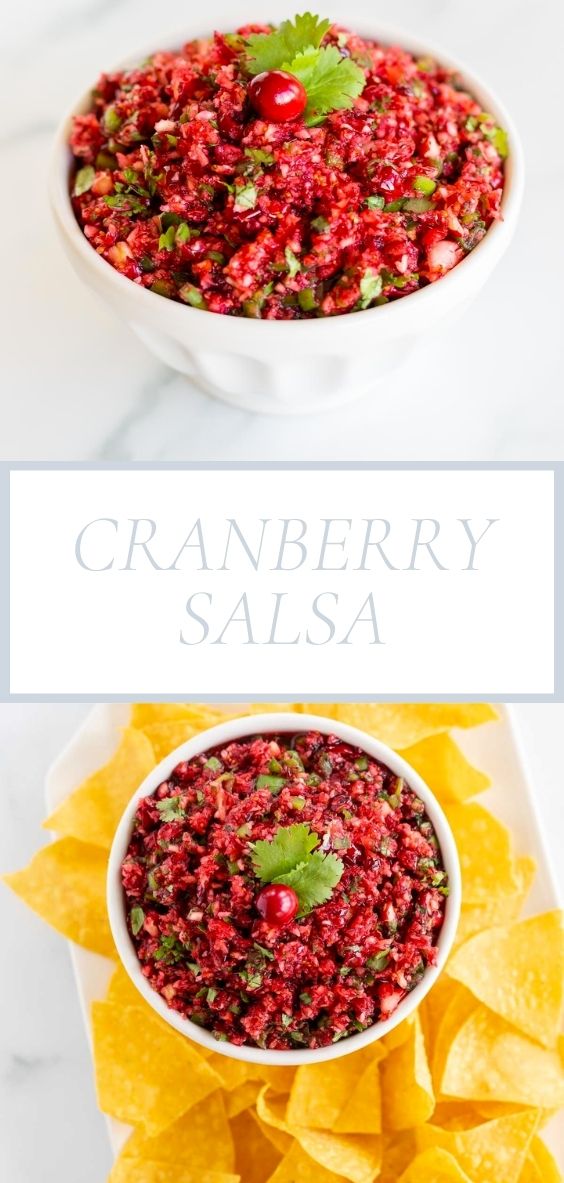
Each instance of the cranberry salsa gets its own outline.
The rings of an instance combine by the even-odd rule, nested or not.
[[[274,29],[259,24],[189,43],[177,52],[157,52],[137,67],[101,75],[94,91],[90,113],[75,116],[70,141],[73,154],[72,197],[76,217],[95,251],[130,280],[161,295],[211,312],[259,318],[291,320],[351,312],[396,300],[440,278],[475,248],[500,213],[508,137],[465,88],[462,79],[436,62],[368,39],[306,13]]]
[[[436,959],[436,944],[443,922],[448,884],[436,835],[420,798],[385,765],[333,735],[310,731],[299,734],[270,734],[241,739],[178,764],[167,781],[138,803],[131,837],[121,870],[129,930],[145,978],[176,1012],[211,1031],[218,1040],[273,1049],[324,1047],[388,1017]]]

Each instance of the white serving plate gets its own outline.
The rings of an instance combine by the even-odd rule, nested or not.
[[[512,829],[517,852],[532,854],[538,863],[536,881],[526,906],[526,915],[559,907],[559,895],[540,825],[535,799],[535,790],[530,780],[509,706],[499,707],[500,722],[453,734],[468,758],[491,777],[493,786],[477,798]],[[122,704],[97,704],[48,771],[45,788],[46,802],[49,813],[84,779],[109,759],[117,746],[120,728],[128,722],[129,706]],[[93,999],[103,998],[114,964],[102,956],[85,950],[69,942],[70,954],[89,1041],[90,1031],[89,1011]],[[564,1124],[558,1116],[550,1122],[543,1134],[560,1164],[564,1165]],[[130,1132],[127,1126],[112,1118],[107,1118],[110,1141],[116,1155]],[[240,703],[232,708],[226,703],[225,710],[244,711]]]

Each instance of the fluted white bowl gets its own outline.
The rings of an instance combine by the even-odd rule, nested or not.
[[[126,807],[116,831],[109,858],[107,878],[107,904],[111,930],[118,954],[132,982],[154,1010],[174,1028],[198,1044],[237,1060],[272,1065],[292,1065],[321,1062],[341,1057],[366,1046],[390,1032],[416,1009],[431,988],[444,967],[455,937],[461,907],[461,877],[457,850],[450,826],[437,799],[416,771],[399,755],[369,734],[347,724],[314,715],[287,713],[267,713],[228,720],[195,736],[172,752],[147,776]],[[402,1000],[389,1018],[375,1023],[362,1032],[324,1048],[278,1051],[215,1040],[212,1033],[172,1010],[145,978],[128,930],[121,874],[121,867],[128,848],[138,803],[143,797],[151,795],[181,761],[187,761],[212,748],[256,734],[295,733],[309,730],[336,735],[344,741],[358,747],[402,777],[423,802],[437,837],[450,889],[445,902],[445,916],[438,940],[436,965],[427,967],[421,980]]]
[[[111,305],[156,356],[209,393],[241,408],[264,413],[301,413],[322,410],[354,400],[375,387],[407,356],[416,343],[458,314],[475,297],[506,250],[516,227],[523,187],[523,157],[516,130],[505,108],[479,77],[440,48],[369,18],[362,0],[355,0],[332,17],[367,37],[389,44],[398,44],[418,56],[430,56],[461,74],[468,90],[508,133],[510,147],[502,206],[502,219],[496,222],[473,251],[441,279],[397,301],[364,311],[305,321],[268,321],[208,313],[170,300],[141,287],[119,273],[92,248],[75,219],[69,194],[69,178],[72,160],[68,142],[73,114],[86,112],[92,103],[90,89],[75,103],[62,122],[53,145],[49,190],[56,222],[72,264],[83,280]],[[204,15],[189,11],[181,33],[134,55],[115,69],[138,62],[157,48],[176,47],[208,28],[233,29],[253,17],[248,5],[220,0]],[[272,0],[268,19],[288,17],[285,0]]]

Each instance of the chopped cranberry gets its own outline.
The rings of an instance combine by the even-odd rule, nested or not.
[[[297,894],[291,887],[280,884],[270,884],[262,890],[257,899],[257,909],[262,917],[269,926],[276,928],[284,927],[294,919],[298,911],[299,903]]]
[[[249,87],[249,97],[254,108],[262,118],[271,122],[285,122],[299,118],[305,110],[307,103],[306,89],[298,78],[283,70],[264,71],[254,77]]]

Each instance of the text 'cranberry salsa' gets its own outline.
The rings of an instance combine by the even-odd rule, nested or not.
[[[430,59],[417,59],[401,48],[384,46],[305,13],[277,28],[250,24],[235,33],[189,42],[178,52],[157,52],[139,67],[101,76],[93,93],[92,112],[75,117],[70,141],[75,160],[71,191],[76,216],[93,248],[124,276],[156,293],[212,312],[272,319],[302,319],[355,311],[400,298],[440,278],[476,246],[500,212],[507,136],[466,90],[459,77]]]
[[[300,734],[252,736],[217,748],[178,765],[165,783],[139,803],[122,873],[129,928],[145,978],[175,1011],[213,1032],[217,1039],[275,1049],[323,1047],[388,1017],[436,959],[436,942],[443,922],[448,885],[436,836],[421,799],[383,764],[334,736],[311,731]]]

